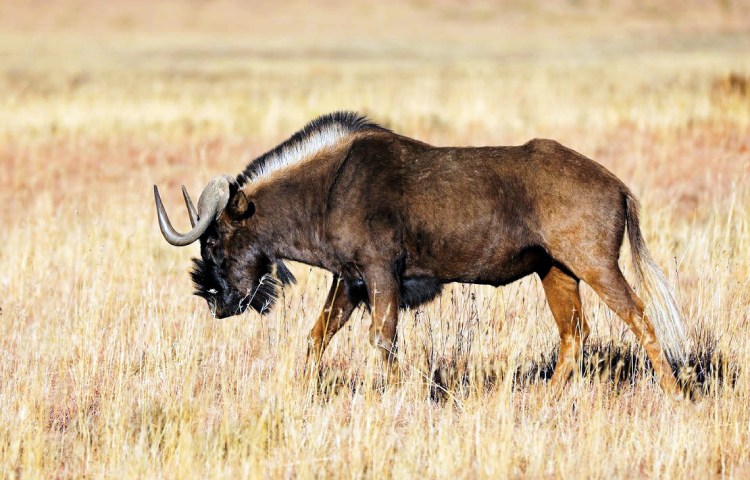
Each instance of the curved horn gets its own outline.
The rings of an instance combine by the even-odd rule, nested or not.
[[[182,187],[182,192],[190,218],[191,226],[194,228],[199,218],[195,208],[187,191],[184,185]]]
[[[213,220],[218,217],[225,208],[229,199],[229,182],[232,177],[224,176],[217,176],[210,181],[200,196],[198,204],[198,221],[190,231],[184,234],[178,232],[172,227],[156,186],[154,186],[154,193],[158,219],[161,231],[168,243],[177,246],[184,246],[194,243],[206,231]]]

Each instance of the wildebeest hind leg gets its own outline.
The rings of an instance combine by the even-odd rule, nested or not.
[[[548,304],[559,329],[560,339],[560,347],[557,364],[551,380],[551,386],[558,394],[578,364],[583,346],[589,334],[589,327],[583,314],[579,289],[579,279],[555,266],[553,266],[545,273],[540,274]]]
[[[644,313],[644,304],[632,289],[623,275],[618,265],[616,265],[602,271],[592,271],[582,275],[582,279],[599,295],[612,310],[626,322],[645,349],[654,369],[655,375],[658,380],[663,391],[668,394],[679,395],[680,390],[668,361],[657,339],[653,325],[649,318]]]

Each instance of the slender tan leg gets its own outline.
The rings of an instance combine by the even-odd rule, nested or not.
[[[577,366],[583,346],[589,334],[589,327],[582,312],[581,302],[578,279],[553,266],[542,278],[542,282],[550,309],[557,324],[560,336],[560,349],[557,364],[551,380],[551,388],[557,393],[561,392],[563,386]]]
[[[396,358],[397,348],[397,329],[399,297],[398,284],[392,274],[376,271],[369,274],[366,279],[367,286],[372,308],[372,322],[370,327],[369,336],[370,343],[380,350],[388,368],[388,375],[389,381],[398,383],[400,379],[400,369]]]
[[[588,281],[584,279],[615,313],[627,323],[635,335],[637,340],[642,344],[653,366],[656,376],[663,391],[668,394],[679,395],[681,391],[668,361],[657,339],[653,325],[649,318],[644,313],[644,304],[627,283],[618,266],[615,266],[607,271],[594,276]]]
[[[308,352],[307,354],[308,362],[312,361],[314,365],[318,364],[325,350],[333,337],[346,323],[350,317],[356,306],[352,304],[346,292],[343,284],[337,276],[334,276],[332,285],[329,292],[323,308],[315,324],[311,330],[308,339]]]

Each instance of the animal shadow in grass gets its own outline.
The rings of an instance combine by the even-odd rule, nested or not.
[[[730,356],[719,350],[715,339],[703,334],[690,351],[685,363],[672,362],[671,366],[685,395],[695,401],[705,395],[715,393],[726,387],[734,388],[739,374],[739,367]],[[614,383],[617,391],[621,391],[636,384],[641,379],[653,376],[653,369],[643,349],[628,342],[590,342],[583,350],[578,373],[584,378]],[[447,399],[464,396],[473,389],[478,389],[482,392],[489,392],[506,378],[506,371],[501,363],[476,366],[452,358],[438,360],[431,368],[430,399],[436,402],[443,402]],[[515,389],[550,380],[557,362],[558,350],[555,346],[551,351],[512,372],[512,383]]]
[[[474,363],[460,352],[454,356],[428,359],[428,373],[420,372],[421,377],[429,384],[428,395],[431,400],[438,403],[451,399],[463,398],[472,392],[488,393],[504,381],[508,372],[507,362],[499,360],[487,362]],[[583,378],[612,383],[616,391],[621,392],[645,378],[653,377],[653,369],[642,348],[626,341],[608,341],[604,342],[589,342],[582,353],[578,372]],[[688,354],[687,361],[682,364],[675,362],[671,364],[679,383],[687,397],[694,399],[720,391],[724,388],[734,388],[739,374],[739,367],[731,356],[718,349],[717,341],[709,335],[701,334]],[[315,388],[320,398],[325,399],[347,392],[352,395],[367,389],[381,392],[389,387],[382,374],[377,373],[369,379],[357,373],[352,373],[335,362],[320,366],[315,379]],[[510,372],[513,388],[518,389],[550,380],[557,362],[557,347],[551,346],[550,351]]]

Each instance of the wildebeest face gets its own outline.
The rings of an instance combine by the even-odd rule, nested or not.
[[[280,285],[292,282],[294,278],[281,261],[275,262],[253,245],[251,236],[243,229],[239,229],[217,220],[200,239],[201,249],[201,259],[193,259],[194,267],[191,275],[196,289],[195,294],[205,298],[213,315],[219,319],[243,313],[249,306],[262,314],[267,313],[275,303]]]
[[[276,296],[276,282],[271,273],[271,261],[264,255],[248,245],[240,249],[233,248],[234,238],[232,234],[221,234],[214,225],[201,239],[201,259],[193,259],[194,267],[191,274],[195,287],[195,294],[205,298],[213,315],[218,318],[222,318],[243,313],[250,306],[260,313],[266,313],[274,303]]]
[[[194,267],[191,275],[196,289],[195,294],[206,299],[213,315],[222,318],[243,313],[249,305],[261,314],[267,313],[276,301],[278,285],[292,283],[296,280],[281,260],[274,260],[256,245],[253,229],[255,205],[229,176],[218,176],[211,180],[201,196],[196,209],[183,186],[183,193],[193,229],[185,234],[177,232],[171,225],[156,187],[154,189],[157,212],[162,233],[168,242],[177,246],[186,246],[200,239],[201,259],[193,259]]]

